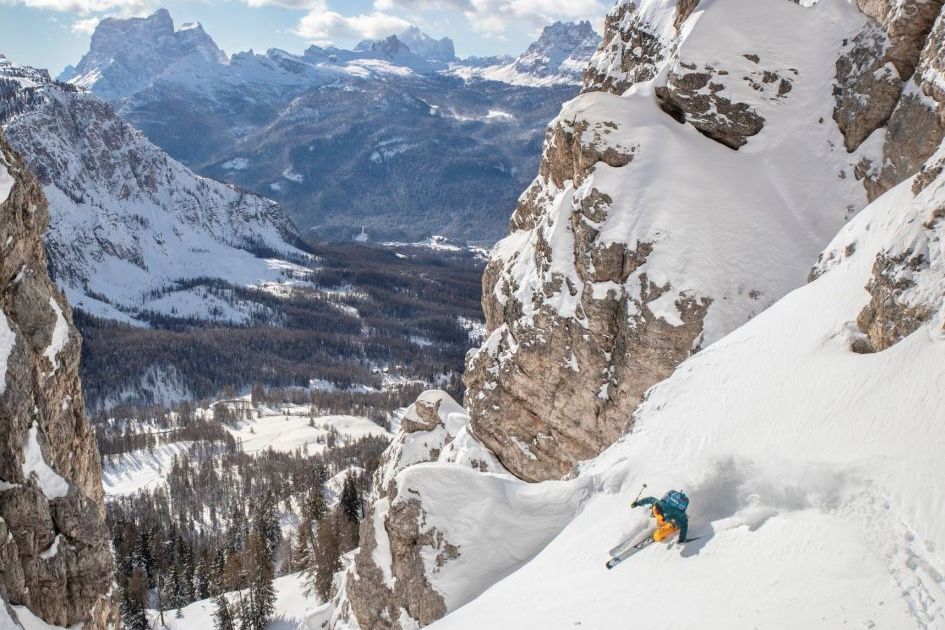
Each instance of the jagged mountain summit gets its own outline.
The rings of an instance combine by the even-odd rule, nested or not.
[[[515,76],[524,81],[485,80],[456,59],[451,40],[435,40],[415,28],[381,41],[365,41],[353,51],[312,46],[299,56],[278,50],[238,53],[225,60],[194,53],[164,67],[134,93],[117,98],[103,91],[123,116],[174,157],[207,176],[228,181],[279,201],[306,235],[318,239],[347,239],[363,232],[375,241],[420,241],[438,233],[459,240],[495,242],[506,232],[507,211],[534,171],[546,124],[564,101],[576,95],[581,76],[572,69],[586,64],[596,47],[597,36],[587,24],[550,26],[537,44],[522,56]],[[95,77],[102,73],[91,61],[69,80],[99,93]],[[489,61],[470,60],[471,69]],[[141,50],[157,50],[159,43],[152,43]],[[101,59],[90,51],[86,59]]]
[[[587,20],[577,23],[557,22],[544,28],[539,38],[518,58],[481,61],[471,64],[462,62],[455,64],[451,71],[457,75],[466,78],[477,78],[520,85],[543,86],[558,84],[576,84],[581,82],[583,73],[591,56],[596,52],[601,39]]]
[[[456,56],[454,45],[451,39],[445,37],[437,40],[428,35],[415,26],[411,26],[406,32],[394,35],[382,40],[367,40],[360,42],[355,48],[353,52],[379,56],[397,65],[411,68],[415,70],[429,72],[443,69],[450,63],[459,61]]]
[[[124,19],[106,18],[98,24],[93,34],[89,51],[74,68],[68,69],[59,79],[92,90],[104,99],[115,100],[126,97],[146,87],[159,75],[175,64],[192,56],[209,62],[226,63],[226,56],[198,23],[185,24],[176,30],[167,9],[161,9],[149,17]]]
[[[197,175],[169,157],[113,112],[112,106],[89,93],[51,80],[46,73],[0,58],[0,117],[7,139],[37,175],[50,205],[51,223],[46,238],[51,272],[74,306],[92,315],[133,322],[159,315],[240,322],[249,318],[261,307],[248,303],[233,305],[223,303],[201,284],[212,279],[240,286],[279,282],[299,268],[284,258],[304,259],[307,255],[296,247],[299,237],[294,227],[274,202]]]
[[[607,627],[634,617],[644,626],[664,626],[670,609],[681,626],[810,627],[936,627],[943,624],[945,515],[939,496],[945,484],[938,446],[945,438],[936,412],[945,404],[945,287],[942,63],[945,11],[941,2],[625,0],[609,13],[603,43],[586,70],[584,94],[566,104],[548,131],[538,175],[519,200],[507,237],[494,248],[483,282],[487,340],[467,357],[465,405],[425,393],[382,460],[373,504],[362,523],[360,547],[333,604],[318,613],[336,628]],[[628,508],[642,483],[690,492],[690,545],[653,545],[610,573],[604,567],[608,548],[646,533],[652,521]]]

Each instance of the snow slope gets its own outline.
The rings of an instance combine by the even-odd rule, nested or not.
[[[182,441],[168,444],[162,444],[150,449],[144,449],[105,458],[103,462],[103,486],[107,497],[129,495],[145,489],[151,490],[163,484],[174,458],[188,453],[194,442]]]
[[[291,574],[274,579],[276,593],[275,612],[273,618],[267,626],[268,630],[293,630],[318,627],[304,623],[306,618],[318,604],[317,599],[304,596],[305,586],[299,574]],[[170,630],[208,630],[214,627],[214,606],[212,598],[195,602],[181,609],[179,615],[174,611],[166,611],[164,615],[165,624],[163,628]],[[148,615],[154,627],[161,627],[157,621],[158,617],[157,611],[149,610]],[[238,601],[236,592],[228,594],[230,601]]]
[[[496,536],[520,554],[532,553],[535,527],[560,519],[545,548],[469,604],[432,626],[439,629],[481,627],[606,628],[628,619],[645,628],[712,627],[749,628],[945,628],[945,472],[940,449],[945,442],[945,343],[944,220],[932,212],[945,202],[945,178],[940,177],[916,197],[910,179],[868,207],[837,235],[825,254],[820,278],[788,295],[758,317],[682,364],[670,379],[653,388],[637,414],[633,432],[585,466],[574,480],[529,485],[508,478],[449,484],[452,489],[474,488],[470,497],[458,498],[429,481],[457,475],[482,476],[441,463],[406,470],[398,479],[400,493],[420,491],[440,515],[461,513],[435,522],[462,551]],[[876,354],[856,354],[850,347],[861,335],[854,322],[872,297],[865,290],[877,255],[904,249],[925,255],[931,268],[914,272],[921,301],[931,312],[925,324],[893,346]],[[639,536],[652,524],[643,510],[630,511],[629,504],[644,481],[655,494],[677,487],[691,494],[690,535],[702,538],[686,545],[653,545],[610,572],[603,567],[609,548],[626,538]],[[516,530],[486,517],[479,522],[488,532],[466,530],[464,505],[484,501],[500,503],[489,514],[516,507]],[[487,556],[461,555],[464,572],[478,576],[490,567]],[[468,594],[444,577],[443,593],[457,598]],[[521,511],[517,496],[545,496]],[[571,515],[559,514],[569,504]]]

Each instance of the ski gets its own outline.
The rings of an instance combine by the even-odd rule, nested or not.
[[[623,551],[632,545],[636,537],[637,536],[631,536],[631,537],[621,542],[607,553],[612,557],[619,555]]]
[[[611,569],[618,564],[622,562],[637,552],[652,544],[654,540],[651,533],[647,537],[631,546],[627,549],[613,556],[606,564],[606,569]]]

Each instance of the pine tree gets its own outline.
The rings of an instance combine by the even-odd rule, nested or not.
[[[340,559],[342,552],[338,529],[345,517],[339,518],[339,513],[335,512],[329,517],[324,519],[317,528],[314,553],[315,557],[312,584],[314,590],[324,602],[330,598],[334,574],[342,569]]]
[[[131,554],[132,558],[131,562],[133,567],[139,567],[143,568],[148,579],[148,587],[154,586],[154,572],[155,564],[152,549],[152,532],[147,530],[139,532],[137,540]]]
[[[266,540],[262,533],[254,531],[249,537],[245,551],[246,559],[246,573],[250,579],[247,597],[243,604],[241,612],[241,630],[263,630],[275,611],[276,592],[273,584],[274,566]]]
[[[323,485],[319,485],[310,492],[303,510],[305,518],[315,522],[321,521],[328,512],[328,507],[325,501],[323,491]]]
[[[271,494],[267,493],[264,497],[256,501],[253,517],[253,529],[262,536],[266,544],[270,558],[274,558],[275,552],[281,539],[281,530],[273,499]]]
[[[205,555],[195,569],[194,574],[194,593],[195,599],[200,600],[208,598],[213,595],[211,581],[211,556]]]
[[[145,604],[147,589],[147,577],[145,571],[141,568],[135,568],[122,590],[122,596],[120,606],[120,610],[123,626],[129,630],[146,630],[150,627],[146,613]]]
[[[214,614],[214,626],[216,630],[236,630],[234,617],[228,601],[225,595],[221,593],[214,598],[215,609]]]
[[[178,609],[185,604],[182,597],[181,580],[181,575],[176,565],[172,565],[164,576],[164,581],[162,587],[162,602],[165,609]]]
[[[195,569],[192,563],[188,560],[181,566],[179,583],[180,587],[180,597],[181,605],[186,605],[196,600],[195,585]]]
[[[350,523],[356,524],[360,522],[362,514],[361,493],[358,484],[350,472],[344,479],[343,486],[340,498],[340,506],[344,515]]]

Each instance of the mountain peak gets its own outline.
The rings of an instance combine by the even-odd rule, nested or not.
[[[571,84],[581,84],[584,69],[596,51],[601,41],[600,35],[595,32],[590,22],[585,20],[580,22],[555,22],[544,27],[538,39],[531,44],[525,52],[516,59],[497,57],[481,59],[469,58],[454,67],[451,72],[466,78],[474,77],[519,85],[540,86]]]
[[[382,40],[364,40],[356,46],[355,51],[360,52],[374,52],[382,54],[389,59],[393,59],[395,55],[411,55],[424,62],[440,63],[445,64],[456,60],[455,48],[452,40],[445,37],[437,40],[422,31],[419,27],[413,25],[400,34],[392,35]]]
[[[601,37],[593,28],[588,20],[578,22],[563,22],[559,21],[545,27],[539,37],[515,63],[516,70],[522,73],[540,76],[549,76],[559,74],[573,75],[579,79],[587,62],[597,49],[601,41]]]
[[[99,23],[92,36],[90,50],[70,74],[63,74],[60,78],[90,89],[106,99],[113,100],[123,98],[148,86],[155,77],[171,65],[186,57],[194,55],[209,63],[226,63],[226,56],[198,22],[186,23],[176,30],[169,11],[162,8],[145,18],[106,18]]]

